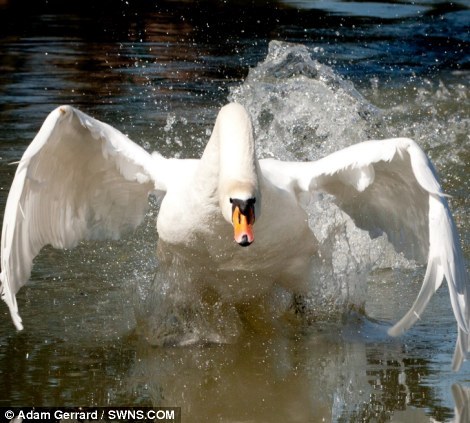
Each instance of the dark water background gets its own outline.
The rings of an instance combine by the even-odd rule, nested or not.
[[[377,129],[378,136],[414,136],[437,164],[445,190],[454,196],[452,204],[467,261],[469,257],[469,121],[470,3],[466,1],[367,2],[353,1],[83,1],[79,2],[2,0],[0,8],[0,212],[4,206],[17,161],[48,113],[59,104],[72,104],[120,129],[147,149],[157,149],[166,156],[193,157],[201,153],[219,107],[227,102],[230,89],[242,85],[249,70],[265,59],[271,39],[307,45],[315,58],[349,81],[370,103],[384,111],[384,129]],[[372,421],[451,421],[456,415],[455,391],[460,390],[468,396],[470,369],[467,362],[458,375],[449,370],[456,334],[446,289],[441,289],[421,322],[401,339],[389,339],[384,332],[413,302],[422,278],[422,269],[381,269],[370,276],[367,309],[370,319],[355,315],[340,324],[323,321],[309,334],[271,334],[250,330],[236,345],[165,349],[152,348],[135,336],[131,293],[137,272],[151,272],[155,263],[151,258],[156,238],[151,217],[135,236],[115,243],[81,245],[76,251],[64,253],[46,249],[37,261],[30,284],[20,292],[19,303],[26,330],[16,333],[5,305],[0,308],[0,406],[107,405],[166,405],[183,407],[183,421],[260,422]]]

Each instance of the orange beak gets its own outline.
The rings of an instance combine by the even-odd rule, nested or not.
[[[233,204],[232,222],[234,229],[234,238],[237,243],[242,246],[249,246],[254,240],[253,228],[253,224],[255,219],[253,206],[248,207],[242,212],[239,205]]]

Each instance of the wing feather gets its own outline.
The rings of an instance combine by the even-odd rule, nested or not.
[[[421,290],[410,310],[389,332],[393,336],[401,334],[415,323],[427,305],[430,299],[445,278],[448,284],[452,308],[458,325],[458,338],[452,367],[457,370],[468,354],[470,321],[469,310],[469,282],[457,232],[445,195],[442,191],[434,168],[427,156],[413,140],[400,138],[382,141],[368,141],[348,147],[315,162],[297,163],[276,161],[271,159],[262,161],[263,174],[273,183],[282,188],[292,190],[299,195],[306,192],[325,191],[335,196],[336,203],[352,217],[357,225],[375,236],[385,232],[397,250],[404,253],[409,257],[427,262],[427,268]]]
[[[15,295],[30,277],[33,259],[45,245],[49,244],[56,248],[72,248],[83,239],[117,239],[125,232],[133,229],[141,223],[147,209],[149,192],[166,190],[164,174],[158,169],[165,159],[158,155],[152,156],[117,130],[69,106],[61,106],[53,111],[46,119],[37,135],[25,152],[19,163],[7,200],[2,231],[1,248],[1,295],[9,307],[15,326],[20,330],[22,326]]]

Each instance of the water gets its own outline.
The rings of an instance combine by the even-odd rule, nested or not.
[[[15,167],[8,164],[19,159],[49,111],[61,103],[72,104],[122,130],[148,150],[156,149],[166,156],[197,157],[204,148],[219,107],[231,98],[246,104],[254,119],[260,155],[299,160],[314,159],[348,144],[372,137],[407,136],[416,139],[437,165],[445,191],[453,196],[451,203],[467,261],[469,257],[469,59],[469,2],[344,2],[340,1],[228,2],[131,2],[82,2],[77,6],[54,2],[5,1],[0,3],[0,183],[2,212]],[[400,339],[389,338],[385,330],[407,310],[419,290],[424,269],[392,252],[380,239],[370,242],[327,201],[321,205],[323,218],[309,222],[321,241],[334,239],[331,278],[319,271],[320,283],[342,294],[352,274],[357,274],[359,304],[368,269],[365,314],[323,314],[312,327],[274,326],[256,318],[234,344],[175,348],[154,348],[137,335],[133,304],[137,285],[143,287],[156,271],[154,219],[157,205],[136,234],[118,242],[81,244],[75,251],[60,252],[47,248],[37,260],[30,283],[17,296],[26,331],[16,333],[4,304],[0,312],[0,405],[167,405],[183,407],[183,421],[259,422],[382,421],[450,421],[459,413],[457,397],[468,395],[470,368],[466,362],[457,375],[449,369],[457,331],[445,287],[438,292],[419,323]],[[352,242],[359,247],[351,255],[346,244]],[[270,43],[273,39],[293,44]]]

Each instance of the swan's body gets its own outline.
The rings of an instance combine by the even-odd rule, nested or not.
[[[2,297],[8,305],[14,322],[18,329],[22,328],[15,295],[29,278],[33,259],[44,245],[50,244],[57,248],[71,248],[84,239],[119,238],[122,233],[139,225],[145,214],[148,194],[155,193],[163,197],[157,221],[161,262],[179,257],[187,263],[194,263],[190,277],[193,288],[214,290],[219,297],[230,302],[243,301],[263,296],[275,283],[294,293],[306,291],[312,256],[317,252],[317,242],[308,225],[308,217],[301,204],[304,199],[317,192],[326,192],[335,196],[337,203],[361,227],[375,233],[386,233],[396,249],[414,258],[427,260],[428,265],[422,289],[410,312],[389,331],[394,335],[400,334],[416,321],[432,295],[445,277],[449,285],[451,300],[459,332],[453,367],[457,370],[468,351],[469,312],[468,281],[454,223],[431,164],[417,144],[409,139],[364,142],[339,151],[316,162],[294,163],[271,160],[257,160],[250,118],[241,105],[231,104],[223,108],[219,114],[210,140],[200,160],[165,159],[157,153],[149,154],[115,129],[68,106],[60,107],[51,113],[21,160],[7,201],[2,232]]]

